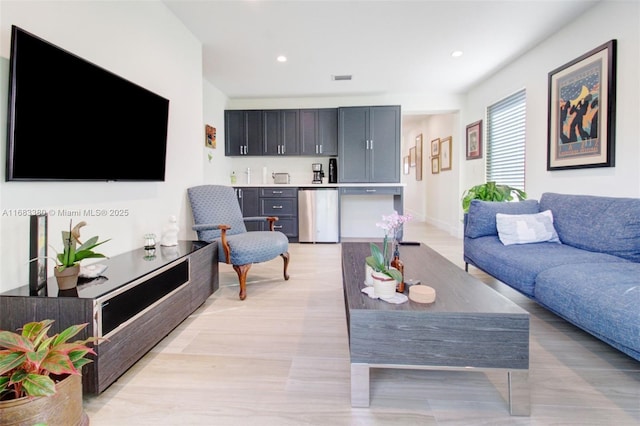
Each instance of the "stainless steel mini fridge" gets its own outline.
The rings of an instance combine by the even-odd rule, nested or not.
[[[300,188],[298,192],[298,212],[299,234],[299,242],[304,243],[335,243],[339,242],[339,194],[337,188]]]

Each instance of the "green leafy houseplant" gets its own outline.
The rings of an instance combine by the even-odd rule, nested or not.
[[[86,354],[96,354],[87,344],[97,339],[93,338],[71,342],[67,341],[85,328],[88,324],[73,325],[61,332],[50,337],[47,334],[54,320],[44,320],[39,322],[31,322],[24,325],[20,334],[8,331],[0,331],[0,401],[11,400],[29,396],[51,396],[56,393],[55,380],[61,380],[68,375],[80,375],[82,366],[93,361],[86,358]]]
[[[80,240],[80,228],[86,225],[86,222],[82,221],[72,228],[72,222],[70,220],[69,231],[62,231],[63,249],[63,253],[57,253],[56,259],[56,269],[60,272],[66,268],[75,266],[84,259],[93,258],[105,258],[106,256],[100,253],[94,252],[92,249],[110,240],[98,242],[98,235],[88,239],[84,244]],[[79,248],[76,244],[80,244]]]
[[[370,245],[372,255],[365,258],[366,262],[374,271],[379,272],[399,282],[403,280],[402,274],[396,269],[392,268],[385,262],[385,258],[383,254],[377,245],[371,242]],[[385,237],[384,246],[388,245]]]
[[[468,211],[470,204],[473,199],[477,199],[485,201],[494,201],[498,202],[511,201],[514,199],[513,193],[517,196],[518,200],[521,201],[527,198],[527,194],[522,190],[506,185],[497,184],[492,181],[474,186],[463,193],[462,200],[462,206],[464,213],[468,213]]]
[[[392,236],[392,246],[396,245],[398,234],[404,223],[412,219],[411,215],[400,215],[395,211],[390,215],[382,215],[383,221],[375,225],[381,228],[385,231],[383,243],[383,252],[375,243],[370,243],[371,256],[366,257],[365,261],[374,271],[379,272],[399,282],[403,281],[402,273],[396,269],[390,267],[391,253],[388,249],[388,237]]]

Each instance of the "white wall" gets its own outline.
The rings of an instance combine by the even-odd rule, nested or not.
[[[530,198],[538,199],[543,192],[640,197],[640,148],[638,134],[640,87],[640,3],[635,1],[607,1],[599,4],[549,39],[469,92],[460,130],[464,133],[464,126],[484,117],[486,106],[524,87],[527,93],[526,142],[526,190]],[[552,171],[546,171],[547,139],[547,113],[548,73],[611,39],[618,39],[617,81],[616,135],[615,139],[616,149],[615,167]],[[484,160],[465,161],[461,158],[463,169],[461,190],[484,181]]]
[[[190,235],[191,217],[186,198],[185,187],[203,182],[202,151],[204,136],[201,44],[161,2],[83,2],[53,1],[31,2],[3,0],[0,4],[0,68],[2,76],[0,90],[0,163],[5,164],[7,84],[11,24],[16,25],[150,90],[170,99],[166,181],[161,183],[112,182],[108,183],[38,182],[0,182],[0,268],[0,292],[28,284],[29,217],[20,214],[27,209],[43,209],[55,212],[64,209],[124,209],[130,214],[125,217],[77,217],[74,221],[85,220],[89,223],[83,230],[83,237],[98,235],[102,238],[112,238],[100,251],[110,256],[141,247],[144,233],[154,232],[159,236],[169,215],[178,215],[181,239]],[[49,243],[60,250],[60,231],[68,226],[69,217],[54,215],[49,218]],[[42,64],[53,68],[56,64]]]
[[[201,149],[203,153],[202,158],[204,173],[204,184],[230,184],[229,176],[231,173],[231,163],[228,157],[225,157],[225,151],[224,146],[225,142],[224,113],[228,99],[224,94],[206,80],[203,81],[204,99],[204,122],[202,126],[204,133],[204,126],[209,125],[216,128],[216,148],[212,149],[205,146],[204,137],[202,139]],[[195,232],[193,236],[195,239]]]
[[[405,191],[405,210],[413,215],[417,220],[426,221],[453,234],[457,231],[456,223],[451,221],[451,217],[456,217],[459,204],[454,196],[458,190],[460,173],[459,158],[464,151],[461,147],[461,139],[458,131],[459,127],[459,113],[421,115],[416,117],[406,116],[403,122],[403,156],[408,155],[410,148],[416,146],[416,137],[421,134],[423,140],[422,181],[416,181],[416,168],[411,168],[409,175],[402,175],[402,181],[406,184]],[[437,139],[442,140],[448,137],[452,137],[452,165],[451,170],[443,170],[436,174],[432,174],[431,165],[431,142]]]

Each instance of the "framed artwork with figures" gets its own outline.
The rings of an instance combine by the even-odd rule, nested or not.
[[[614,142],[616,85],[616,40],[612,40],[550,72],[548,78],[548,115],[547,170],[605,167],[613,167],[615,162]]]

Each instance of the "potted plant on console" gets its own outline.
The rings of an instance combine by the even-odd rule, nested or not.
[[[80,270],[80,262],[85,259],[92,258],[106,258],[103,254],[94,252],[92,249],[110,240],[98,242],[98,235],[88,239],[84,244],[80,240],[80,228],[87,224],[83,221],[79,222],[76,226],[72,227],[72,222],[70,220],[69,231],[62,231],[63,251],[55,256],[56,264],[54,271],[58,284],[60,290],[68,290],[76,287]],[[80,244],[79,248],[76,244]]]
[[[92,361],[85,356],[96,353],[86,344],[97,339],[92,337],[71,342],[68,341],[85,328],[88,324],[73,325],[61,332],[50,337],[47,334],[52,325],[53,320],[26,323],[17,333],[9,331],[0,331],[0,424],[31,425],[38,424],[61,425],[89,425],[89,420],[82,406],[82,383],[81,376],[82,366]]]

